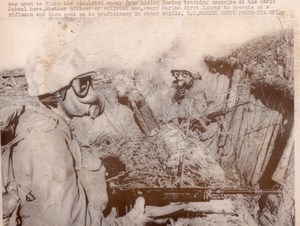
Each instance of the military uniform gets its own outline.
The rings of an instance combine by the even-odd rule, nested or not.
[[[73,137],[68,125],[66,121],[58,115],[45,107],[35,108],[36,109],[27,108],[24,113],[19,116],[16,131],[16,141],[12,148],[11,164],[14,176],[4,175],[5,183],[15,180],[21,200],[17,208],[22,221],[22,226],[39,226],[43,225],[52,226],[63,226],[108,225],[130,225],[130,215],[122,218],[104,218],[102,212],[106,206],[108,200],[106,188],[105,175],[105,168],[101,165],[101,161],[88,152],[81,150],[77,142]]]
[[[73,137],[68,124],[70,118],[88,115],[92,118],[99,116],[104,109],[104,101],[92,87],[91,75],[95,72],[89,68],[82,54],[75,47],[52,43],[43,45],[29,56],[25,67],[25,77],[28,84],[29,95],[38,98],[46,106],[33,108],[25,108],[24,112],[16,117],[15,137],[2,154],[4,188],[9,192],[8,186],[15,183],[20,200],[11,217],[11,223],[15,224],[16,213],[21,216],[22,226],[75,226],[120,225],[131,225],[142,217],[144,209],[143,202],[137,202],[132,211],[122,218],[104,218],[102,212],[106,206],[108,200],[106,188],[105,169],[100,160],[94,157],[89,151],[81,149],[78,143]]]
[[[199,119],[199,118],[204,116],[210,104],[211,103],[215,101],[215,95],[208,85],[207,83],[202,80],[196,79],[194,79],[191,87],[188,91],[187,89],[185,96],[178,105],[178,118],[184,118]]]

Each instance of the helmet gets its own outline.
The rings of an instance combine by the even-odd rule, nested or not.
[[[174,75],[177,73],[181,73],[191,75],[189,76],[193,77],[193,75],[190,71],[184,70],[171,70],[171,74]]]
[[[27,62],[25,68],[25,77],[27,81],[29,94],[31,96],[40,96],[45,94],[49,94],[53,93],[66,86],[69,85],[72,80],[79,75],[91,72],[88,68],[85,60],[81,53],[74,47],[70,47],[55,45],[45,45],[40,48],[36,50],[28,57]]]
[[[201,76],[199,72],[195,73],[196,69],[197,69],[196,65],[192,64],[189,59],[187,59],[180,57],[181,58],[176,58],[173,63],[173,67],[171,71],[172,75],[173,75],[174,72],[180,72],[188,74],[193,77],[201,79]]]

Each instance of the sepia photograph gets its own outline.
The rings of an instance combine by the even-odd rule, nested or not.
[[[294,80],[295,29],[293,21],[287,16],[217,16],[179,17],[122,17],[17,19],[1,18],[0,24],[4,31],[1,35],[0,86],[0,106],[2,193],[2,221],[4,226],[93,226],[101,225],[236,226],[295,226],[295,192],[294,119],[295,115]]]

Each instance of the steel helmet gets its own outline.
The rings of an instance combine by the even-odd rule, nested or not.
[[[31,96],[38,96],[46,94],[50,94],[55,92],[64,87],[70,84],[73,79],[78,76],[92,71],[88,67],[86,61],[78,49],[70,46],[68,47],[59,45],[55,45],[45,45],[40,48],[36,50],[28,57],[27,62],[25,68],[25,77],[27,81],[29,94]]]
[[[179,71],[184,72],[189,74],[193,77],[196,78],[200,78],[201,80],[201,76],[199,72],[195,73],[196,70],[197,72],[198,67],[194,64],[191,63],[190,60],[185,58],[179,57],[174,60],[172,65],[173,65],[172,69],[171,70],[172,75],[174,73],[172,72]]]

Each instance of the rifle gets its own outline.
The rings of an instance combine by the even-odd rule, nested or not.
[[[234,111],[239,107],[251,103],[248,101],[236,105],[227,109],[222,108],[222,109],[215,111],[211,110],[213,109],[208,109],[208,110],[202,113],[199,119],[196,118],[192,119],[191,123],[190,124],[190,129],[193,131],[200,131],[201,133],[206,132],[206,126],[208,126],[211,122],[215,122],[217,117],[219,117],[227,114]]]
[[[126,214],[133,206],[137,198],[141,196],[144,197],[147,206],[161,206],[168,205],[172,203],[207,202],[211,200],[220,200],[224,199],[229,196],[238,194],[247,195],[266,195],[271,194],[278,195],[282,194],[282,190],[276,189],[225,189],[205,187],[201,187],[197,188],[135,188],[129,189],[113,188],[109,190],[109,208],[114,207],[116,208],[118,216],[122,216]]]
[[[247,102],[244,102],[237,104],[236,105],[231,107],[227,109],[222,109],[218,111],[212,111],[208,113],[205,114],[207,115],[205,115],[207,119],[212,120],[216,118],[217,117],[224,115],[226,115],[226,114],[231,112],[237,109],[238,107],[246,105],[250,103],[250,101],[245,101]]]

